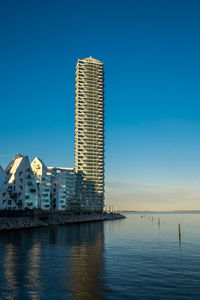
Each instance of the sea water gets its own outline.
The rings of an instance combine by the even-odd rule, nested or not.
[[[97,299],[200,299],[200,213],[126,213],[126,219],[111,221],[58,226],[43,228],[0,232],[0,299]]]

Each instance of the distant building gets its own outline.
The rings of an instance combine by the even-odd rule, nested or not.
[[[50,210],[51,208],[51,200],[50,196],[51,192],[51,174],[48,169],[46,165],[44,164],[42,160],[36,157],[32,162],[31,165],[31,167],[35,176],[38,188],[38,204],[40,208],[46,210]]]
[[[65,210],[71,208],[71,206],[70,201],[74,199],[75,191],[75,176],[74,169],[70,168],[48,167],[49,172],[51,172],[51,198],[52,208],[55,210]]]
[[[102,62],[91,57],[83,59],[78,59],[76,70],[75,106],[75,170],[76,174],[79,174],[82,179],[78,180],[79,187],[76,189],[80,192],[79,199],[80,197],[79,205],[81,210],[86,210],[98,212],[102,212],[104,205],[104,71]]]
[[[67,208],[66,197],[66,184],[65,175],[62,171],[55,167],[48,167],[48,169],[51,174],[51,205],[53,210],[64,210]]]
[[[11,162],[6,169],[7,178],[5,183],[3,185],[0,194],[0,208],[9,210],[14,209],[38,208],[38,190],[34,174],[33,174],[28,157],[29,156],[23,156],[18,153]]]
[[[67,208],[73,210],[74,204],[74,200],[76,196],[76,176],[74,168],[64,168],[62,169],[66,171],[66,192]]]

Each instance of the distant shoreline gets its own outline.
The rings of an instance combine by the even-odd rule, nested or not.
[[[173,210],[161,211],[151,210],[153,211],[147,210],[142,211],[138,210],[139,211],[135,210],[119,210],[115,212],[120,213],[126,213],[130,212],[139,213],[187,213],[196,212],[200,213],[200,210]]]

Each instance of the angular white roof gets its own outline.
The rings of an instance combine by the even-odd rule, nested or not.
[[[8,165],[5,170],[7,174],[8,173],[9,173],[16,159],[19,158],[23,157],[24,156],[19,153],[17,153],[10,163]]]
[[[45,163],[39,158],[37,157],[35,157],[33,161],[32,160],[31,164],[35,162],[39,163],[44,167],[46,167]]]
[[[25,157],[22,157],[15,159],[14,163],[10,171],[11,177],[9,179],[8,183],[12,183],[13,182],[15,178],[15,174],[22,161],[24,158]]]

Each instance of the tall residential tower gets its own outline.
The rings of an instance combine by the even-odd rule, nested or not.
[[[90,210],[102,212],[104,204],[104,76],[103,63],[91,57],[83,59],[78,59],[76,70],[75,108],[75,172],[83,177],[80,198],[80,205],[83,210]]]

